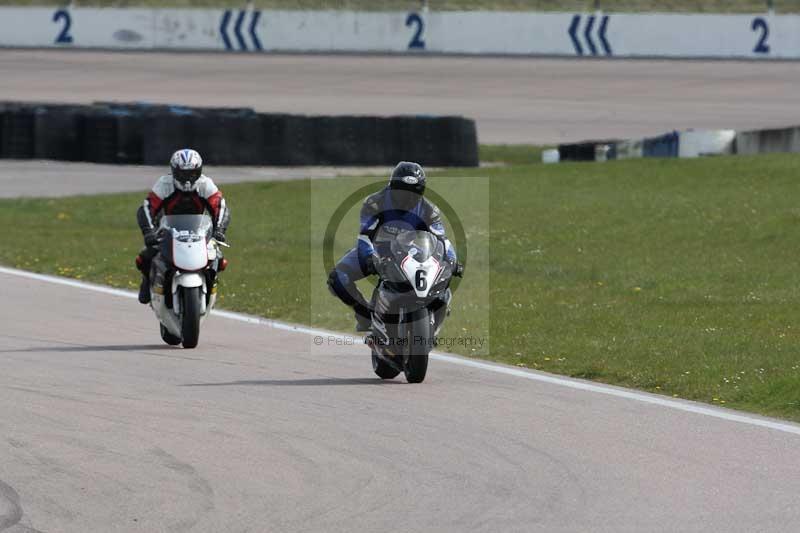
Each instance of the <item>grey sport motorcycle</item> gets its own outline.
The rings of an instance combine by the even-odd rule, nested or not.
[[[375,268],[380,278],[372,297],[372,330],[366,340],[372,351],[372,362],[375,373],[382,379],[393,379],[402,371],[409,383],[421,383],[426,377],[430,352],[434,346],[436,337],[448,313],[450,300],[449,286],[453,275],[461,275],[461,268],[447,261],[443,242],[428,231],[411,230],[385,225],[380,228],[373,241],[376,254]]]

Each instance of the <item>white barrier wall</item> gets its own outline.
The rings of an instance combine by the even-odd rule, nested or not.
[[[748,15],[556,13],[445,12],[254,11],[248,10],[104,8],[30,8],[0,7],[0,47],[60,47],[207,50],[244,52],[275,51],[435,53],[638,57],[800,58],[800,16],[759,14]]]

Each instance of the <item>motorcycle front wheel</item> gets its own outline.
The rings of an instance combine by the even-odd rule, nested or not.
[[[200,287],[182,287],[182,294],[181,319],[182,329],[182,343],[184,348],[188,349],[195,348],[199,341],[200,326],[201,306],[201,298],[203,297]]]
[[[421,383],[425,379],[427,371],[433,333],[431,322],[431,315],[427,309],[422,309],[419,314],[422,315],[412,322],[407,324],[406,329],[407,335],[406,354],[404,362],[404,373],[408,383]]]

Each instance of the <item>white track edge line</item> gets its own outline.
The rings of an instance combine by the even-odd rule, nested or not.
[[[674,400],[653,394],[573,379],[476,360],[439,352],[431,352],[432,359],[448,363],[584,391],[607,395],[715,418],[774,430],[791,434],[800,435],[800,426],[771,419],[749,416],[732,411],[683,400]],[[88,290],[100,293],[129,298],[136,298],[136,293],[73,279],[37,273],[0,266],[0,274],[4,274]],[[230,311],[214,310],[212,314],[231,320],[270,327],[275,329],[312,335],[330,336],[336,339],[348,339],[352,337],[340,333],[278,321]]]

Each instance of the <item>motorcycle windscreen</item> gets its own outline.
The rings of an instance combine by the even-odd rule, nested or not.
[[[393,244],[394,249],[411,256],[414,260],[421,263],[427,261],[436,251],[437,241],[433,235],[426,231],[407,231],[399,233]]]
[[[381,226],[373,241],[376,254],[383,259],[393,257],[399,260],[403,257],[410,254],[418,261],[422,262],[437,252],[437,239],[430,232],[403,227],[396,224],[389,223]]]
[[[205,268],[208,263],[208,254],[206,241],[213,225],[211,219],[206,213],[202,215],[169,215],[162,218],[161,226],[169,229],[172,242],[172,261],[177,269],[185,271],[196,271]]]
[[[191,214],[169,215],[164,215],[160,222],[160,228],[172,229],[178,232],[186,232],[193,233],[205,236],[213,229],[213,222],[211,218],[206,212],[202,214]]]

